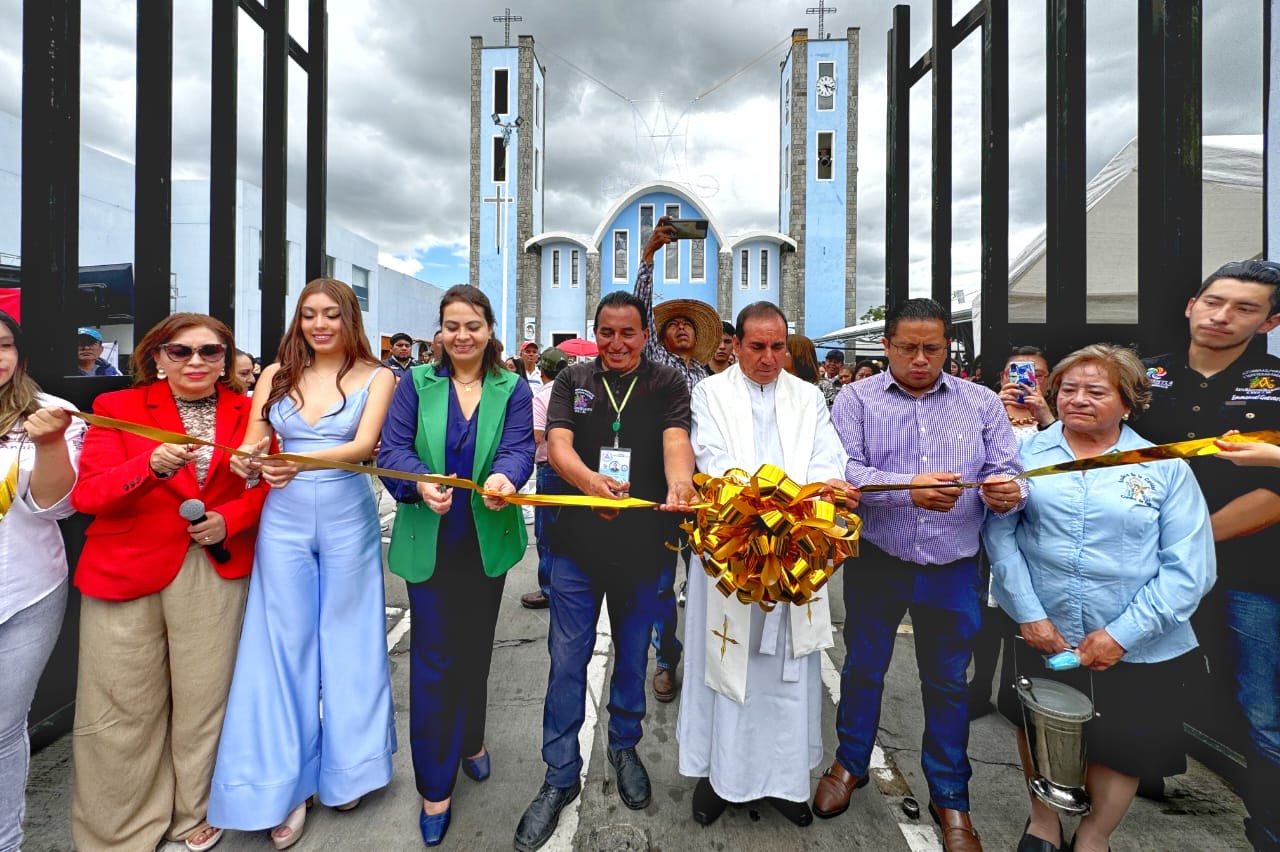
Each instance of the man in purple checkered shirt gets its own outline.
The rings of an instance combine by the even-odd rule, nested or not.
[[[835,400],[831,419],[850,457],[846,477],[853,485],[982,482],[981,488],[940,487],[935,489],[864,492],[859,512],[863,525],[859,557],[847,563],[844,577],[846,654],[837,719],[839,743],[835,761],[819,782],[812,809],[820,817],[833,817],[846,810],[852,790],[865,783],[879,720],[884,676],[890,662],[896,630],[905,612],[910,609],[926,720],[921,762],[930,791],[930,812],[943,828],[944,848],[952,852],[982,850],[969,818],[968,704],[965,673],[980,620],[980,583],[976,557],[985,511],[1001,514],[1022,508],[1027,486],[1010,478],[1022,471],[1014,435],[998,397],[987,388],[943,373],[951,335],[949,316],[936,301],[912,298],[890,315],[883,344],[890,368],[885,373],[845,386]]]

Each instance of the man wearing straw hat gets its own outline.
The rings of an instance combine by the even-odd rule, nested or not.
[[[683,376],[691,393],[696,385],[711,374],[706,363],[715,355],[721,339],[722,327],[720,317],[710,305],[694,299],[673,299],[653,306],[654,253],[676,239],[675,230],[664,216],[654,229],[643,252],[638,270],[634,293],[646,306],[646,323],[649,334],[644,356],[652,362],[673,367]],[[654,698],[663,703],[673,701],[676,690],[675,673],[683,649],[676,633],[677,613],[675,583],[679,554],[673,552],[668,559],[664,554],[662,569],[659,579],[657,607],[653,629],[656,669],[652,684]],[[686,577],[689,573],[690,555],[684,547],[686,541],[682,535],[677,545],[686,556]]]

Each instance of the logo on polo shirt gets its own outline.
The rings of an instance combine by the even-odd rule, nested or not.
[[[1163,366],[1148,367],[1146,372],[1152,388],[1159,388],[1163,389],[1171,387],[1172,381],[1166,378],[1168,374]]]
[[[576,388],[574,394],[573,410],[575,414],[588,414],[592,412],[594,400],[594,394],[589,390],[585,388]]]
[[[1241,375],[1241,383],[1234,388],[1231,400],[1236,401],[1269,401],[1280,402],[1280,394],[1276,394],[1280,386],[1280,371],[1266,369],[1246,370]]]

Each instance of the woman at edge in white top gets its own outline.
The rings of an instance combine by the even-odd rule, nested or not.
[[[84,422],[69,417],[69,402],[44,394],[27,374],[19,324],[8,314],[0,310],[0,483],[0,508],[4,509],[0,524],[0,681],[5,685],[0,691],[0,850],[21,849],[29,750],[27,716],[38,681],[60,632],[67,595],[67,561],[58,521],[75,513],[69,502],[85,428]]]

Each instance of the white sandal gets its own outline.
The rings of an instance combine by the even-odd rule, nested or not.
[[[213,826],[206,822],[202,826],[191,832],[184,840],[185,847],[192,852],[204,852],[215,846],[222,838],[224,830]],[[193,838],[212,829],[212,833],[200,842],[195,842]]]
[[[277,850],[283,850],[289,848],[300,840],[305,827],[306,817],[306,812],[311,806],[311,799],[308,799],[293,809],[284,822],[271,831],[271,840],[273,847]],[[285,834],[279,834],[284,829],[289,831]]]

